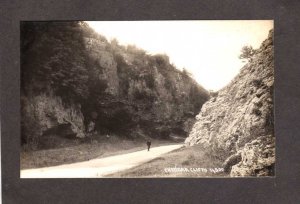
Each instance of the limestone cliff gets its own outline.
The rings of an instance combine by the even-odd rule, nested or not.
[[[94,107],[98,109],[98,116],[96,121],[96,126],[100,129],[112,129],[126,133],[127,129],[130,129],[132,135],[139,136],[135,134],[150,135],[159,138],[168,138],[170,134],[185,135],[190,131],[186,124],[186,120],[193,121],[193,118],[200,109],[202,105],[209,97],[208,92],[205,90],[186,74],[176,69],[169,61],[168,56],[164,55],[147,55],[146,52],[133,46],[124,47],[117,44],[117,42],[110,44],[106,43],[105,49],[100,49],[103,45],[103,41],[86,39],[86,47],[92,54],[92,60],[95,60],[101,67],[101,71],[98,76],[100,80],[106,82],[105,96],[101,100],[100,105],[94,104],[89,105],[87,112],[94,112],[95,109],[91,110],[90,107]],[[127,124],[124,124],[123,117]],[[110,49],[107,48],[111,45]]]
[[[270,31],[269,36],[256,51],[247,64],[243,67],[238,75],[234,78],[230,84],[218,92],[217,96],[212,98],[204,104],[201,111],[196,117],[197,121],[194,125],[188,137],[185,141],[186,145],[202,144],[202,147],[210,149],[213,154],[226,161],[224,163],[225,170],[230,171],[230,176],[274,175],[275,151],[273,112],[273,94],[274,72],[273,45],[273,31]]]
[[[49,134],[67,135],[75,137],[84,137],[90,133],[96,133],[100,135],[115,134],[121,137],[136,138],[152,137],[159,138],[168,138],[173,135],[186,137],[195,116],[200,110],[204,102],[208,100],[209,96],[208,92],[199,85],[186,73],[179,70],[169,62],[168,55],[149,55],[145,51],[134,46],[122,46],[115,40],[110,42],[104,37],[94,32],[85,22],[22,22],[21,27],[21,86],[22,108],[22,142],[27,143],[34,141],[41,142],[45,141]]]
[[[26,118],[22,120],[23,142],[25,141],[30,144],[34,146],[34,148],[50,148],[56,146],[55,138],[52,137],[53,133],[58,134],[62,138],[74,138],[76,137],[81,138],[85,137],[84,117],[81,112],[80,105],[69,105],[66,107],[63,103],[60,97],[55,96],[51,94],[43,94],[34,96],[31,97],[21,98],[22,110],[22,118]]]

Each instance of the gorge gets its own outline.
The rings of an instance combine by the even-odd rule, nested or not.
[[[31,151],[49,149],[55,149],[61,147],[62,141],[78,141],[87,142],[89,138],[108,138],[112,135],[122,140],[136,141],[157,140],[174,141],[175,137],[185,142],[185,148],[203,148],[213,157],[223,162],[223,167],[226,173],[232,177],[241,176],[275,176],[275,146],[273,105],[274,75],[273,30],[271,30],[267,39],[247,58],[248,62],[242,67],[239,73],[227,86],[216,92],[208,91],[196,82],[185,69],[181,70],[171,63],[168,56],[164,54],[151,55],[144,50],[132,45],[120,45],[116,39],[109,41],[103,36],[97,33],[85,22],[51,22],[21,22],[21,137],[22,145]]]

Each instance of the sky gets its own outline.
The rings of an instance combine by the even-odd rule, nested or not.
[[[214,20],[192,20],[188,21],[183,21],[88,21],[87,23],[96,31],[110,40],[116,38],[121,45],[134,45],[145,50],[150,54],[165,54],[169,56],[170,62],[174,64],[180,71],[184,68],[191,73],[193,78],[201,85],[208,90],[217,91],[225,86],[237,75],[244,64],[238,57],[241,52],[241,48],[245,45],[251,45],[255,50],[267,38],[269,30],[273,28],[273,20],[224,20],[220,21]]]

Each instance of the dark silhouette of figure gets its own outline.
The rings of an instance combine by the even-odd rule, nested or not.
[[[152,141],[147,141],[147,143],[146,143],[148,148],[148,152],[150,150],[151,142]]]

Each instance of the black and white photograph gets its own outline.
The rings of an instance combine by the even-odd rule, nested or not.
[[[20,157],[20,178],[191,178],[276,177],[274,115],[274,57],[274,20],[148,20],[146,21],[20,21],[20,108],[21,114]]]

